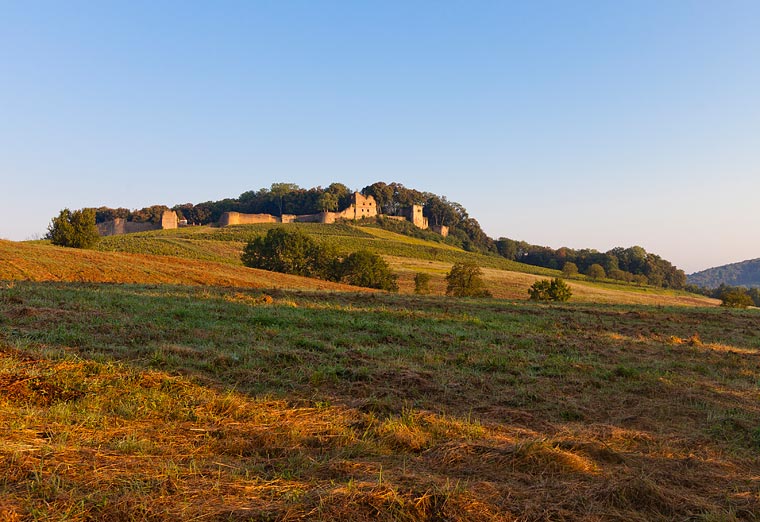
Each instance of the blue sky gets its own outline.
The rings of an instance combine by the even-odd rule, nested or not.
[[[51,218],[63,207],[171,205],[230,197],[280,181],[310,187],[338,181],[357,189],[381,180],[441,194],[463,204],[493,238],[502,236],[554,247],[607,249],[638,244],[689,272],[760,256],[758,198],[760,183],[760,2],[751,1],[537,1],[533,2],[165,1],[0,1],[0,237],[20,240],[44,233]]]

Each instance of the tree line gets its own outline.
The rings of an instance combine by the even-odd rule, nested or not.
[[[627,248],[617,247],[603,253],[593,249],[582,249],[576,250],[564,247],[557,249],[529,244],[523,241],[518,241],[506,238],[499,238],[496,242],[496,248],[503,257],[523,263],[552,269],[563,270],[568,277],[580,272],[596,279],[604,277],[617,280],[677,289],[683,289],[686,283],[686,274],[666,260],[655,254],[647,252],[644,248],[637,246]]]

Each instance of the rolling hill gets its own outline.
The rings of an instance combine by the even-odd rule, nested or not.
[[[692,274],[687,276],[687,283],[695,285],[704,288],[716,288],[722,285],[732,286],[755,287],[760,287],[760,258],[754,259],[712,268]]]
[[[311,279],[253,270],[242,266],[239,256],[246,242],[278,225],[259,224],[219,228],[206,226],[155,231],[102,238],[95,252],[57,248],[43,243],[0,242],[0,279],[182,284],[317,289],[354,290],[358,288]],[[329,225],[304,223],[285,225],[305,232],[319,242],[329,244],[343,255],[362,249],[384,256],[398,276],[401,292],[413,293],[415,274],[422,272],[430,274],[433,293],[441,295],[445,293],[445,276],[454,262],[473,261],[483,268],[485,281],[495,297],[506,299],[527,299],[527,290],[537,279],[560,276],[558,271],[511,261],[498,256],[468,252],[440,242],[422,240],[375,227],[343,224]],[[687,293],[610,281],[595,282],[580,276],[570,283],[577,302],[712,306],[719,301]]]

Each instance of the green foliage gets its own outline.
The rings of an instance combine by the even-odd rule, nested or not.
[[[572,277],[578,275],[579,271],[578,267],[575,263],[571,262],[566,262],[563,266],[562,270],[562,274],[566,277]]]
[[[531,300],[546,301],[558,301],[563,302],[568,300],[572,296],[572,292],[568,285],[560,278],[555,278],[550,281],[546,279],[535,282],[528,291]]]
[[[445,278],[447,282],[447,287],[446,294],[458,297],[490,297],[491,293],[486,289],[485,284],[482,278],[482,271],[479,266],[471,262],[461,262],[455,264]]]
[[[622,281],[643,284],[643,280],[633,276],[645,276],[647,282],[653,285],[682,290],[687,282],[685,273],[667,261],[654,254],[646,252],[642,247],[636,246],[627,248],[617,247],[603,253],[592,249],[575,250],[564,247],[555,250],[548,247],[533,245],[523,241],[518,241],[501,237],[496,242],[496,248],[501,256],[531,265],[557,269],[570,262],[578,268],[579,272],[586,273],[593,264],[599,264],[610,278]],[[565,276],[572,277],[571,273]]]
[[[335,278],[332,269],[334,256],[330,256],[310,237],[296,229],[275,228],[269,230],[265,236],[256,238],[248,242],[244,249],[241,259],[245,266],[273,271],[310,277]]]
[[[90,248],[94,246],[100,238],[95,222],[95,209],[84,209],[71,212],[67,207],[61,211],[58,217],[52,219],[51,223],[48,228],[48,232],[47,237],[54,245],[77,248]]]
[[[586,275],[591,278],[595,280],[605,278],[606,274],[604,268],[599,264],[594,263],[587,270]]]
[[[748,294],[746,290],[738,288],[732,288],[732,289],[725,291],[720,297],[722,301],[722,306],[734,308],[746,308],[754,305],[752,297]]]
[[[414,279],[415,287],[415,294],[424,295],[429,294],[431,290],[429,285],[431,277],[428,273],[420,272],[415,275]]]
[[[365,250],[352,253],[344,259],[339,268],[342,282],[356,286],[381,289],[389,291],[398,291],[397,277],[391,270],[387,263],[378,255]]]

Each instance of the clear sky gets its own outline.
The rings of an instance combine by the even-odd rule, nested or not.
[[[760,256],[760,2],[754,0],[592,1],[224,1],[206,2],[181,0],[75,1],[0,0],[0,237],[19,241],[42,233],[59,209],[102,205],[135,208],[219,199],[280,182],[293,182],[307,188],[336,181],[358,189],[377,181],[395,181],[461,202],[493,238],[502,236],[555,247],[608,249],[639,244],[689,272]]]

